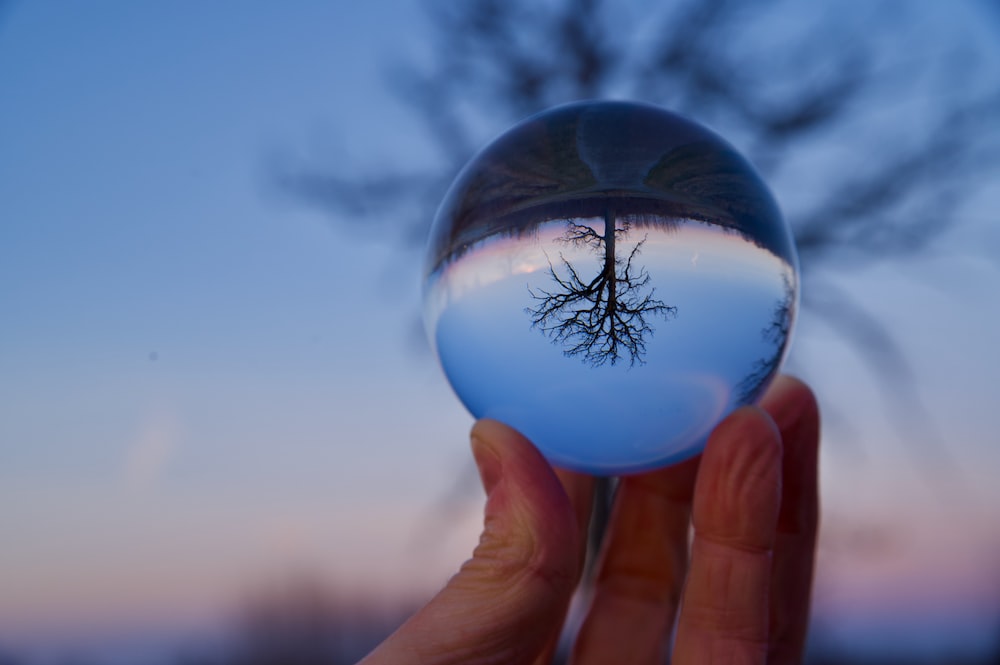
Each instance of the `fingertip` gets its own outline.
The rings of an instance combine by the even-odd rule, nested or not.
[[[767,392],[768,393],[777,391],[794,390],[801,390],[812,391],[803,379],[791,374],[779,374],[773,380]]]
[[[487,418],[483,418],[475,422],[471,431],[471,437],[474,443],[479,442],[482,444],[492,446],[504,445],[506,443],[513,443],[513,445],[520,445],[520,441],[528,441],[517,430],[499,421]]]
[[[500,477],[509,478],[532,499],[552,501],[551,494],[555,493],[568,501],[553,468],[533,444],[517,430],[497,420],[481,419],[475,423],[470,434],[472,451],[477,463],[483,465],[491,484],[495,484]]]
[[[702,465],[719,457],[727,458],[730,464],[743,470],[756,459],[780,458],[781,446],[780,430],[769,412],[759,406],[745,406],[735,411],[720,423],[709,437],[703,457]]]
[[[776,431],[776,427],[770,414],[760,406],[748,405],[735,410],[718,425],[710,438],[719,438],[729,430],[741,430],[745,428],[753,428],[756,434],[758,430],[764,435],[769,430]]]
[[[471,445],[488,497],[487,518],[502,515],[519,523],[535,536],[535,546],[543,549],[535,554],[544,555],[544,550],[554,548],[559,550],[576,542],[576,509],[553,468],[532,443],[514,428],[493,419],[482,419],[475,424],[471,433]]]
[[[487,495],[491,494],[493,489],[502,477],[503,465],[501,454],[502,447],[496,445],[497,438],[494,432],[491,432],[489,427],[479,427],[478,422],[470,435],[472,453],[477,466],[482,484]]]
[[[777,424],[780,430],[784,432],[799,422],[815,423],[815,427],[818,428],[819,418],[819,411],[818,400],[809,385],[799,378],[789,375],[778,375],[760,401],[760,407],[767,411]]]
[[[746,542],[765,549],[771,546],[781,495],[781,471],[782,445],[779,430],[769,414],[761,408],[749,406],[737,410],[722,422],[709,438],[700,467],[694,498],[693,515],[695,529],[712,535],[722,540]]]

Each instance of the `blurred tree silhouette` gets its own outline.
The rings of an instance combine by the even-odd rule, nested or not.
[[[879,386],[887,410],[909,443],[924,446],[913,458],[936,484],[956,470],[923,405],[911,367],[885,323],[840,285],[837,274],[883,262],[925,256],[935,241],[965,221],[962,206],[998,174],[1000,143],[994,125],[1000,114],[1000,82],[983,75],[993,47],[988,39],[941,29],[937,3],[792,3],[785,0],[679,0],[672,2],[585,0],[439,0],[426,4],[432,35],[428,55],[392,70],[389,84],[420,121],[437,150],[439,161],[412,171],[390,166],[367,175],[333,172],[300,162],[274,169],[278,186],[297,200],[329,213],[346,234],[360,224],[411,249],[420,246],[449,182],[482,144],[519,119],[554,105],[575,100],[610,97],[651,102],[692,117],[724,135],[755,164],[780,200],[797,240],[803,277],[802,306],[821,318],[855,350]],[[979,4],[955,3],[947,11],[989,12]],[[595,521],[606,515],[606,504],[597,503]]]
[[[837,274],[887,261],[925,256],[936,240],[966,221],[962,206],[998,174],[1000,143],[994,125],[1000,114],[1000,82],[983,75],[992,45],[985,39],[939,29],[936,3],[793,3],[783,0],[680,0],[670,3],[593,0],[476,0],[440,1],[426,4],[433,38],[426,58],[393,69],[389,83],[418,118],[437,149],[440,166],[411,171],[390,167],[370,174],[336,173],[301,162],[274,170],[278,185],[295,199],[329,213],[334,220],[355,219],[410,248],[419,247],[448,184],[478,148],[515,121],[556,104],[588,98],[626,98],[655,103],[701,121],[734,143],[757,167],[776,193],[796,236],[803,275],[802,305],[838,332],[869,368],[902,435],[924,449],[914,457],[938,481],[954,467],[923,407],[911,367],[885,323],[839,284]],[[955,3],[969,13],[990,11],[978,4]],[[607,506],[598,503],[595,520],[600,522]]]
[[[264,589],[245,603],[237,621],[235,639],[225,653],[216,656],[191,654],[178,658],[178,665],[345,665],[358,661],[391,632],[411,613],[411,608],[404,606],[382,609],[370,605],[346,601],[318,577],[309,576],[295,579],[290,583]]]
[[[413,248],[423,242],[436,207],[457,171],[485,141],[524,116],[563,102],[598,97],[625,97],[659,104],[708,124],[737,145],[761,171],[783,204],[797,240],[804,279],[803,302],[851,344],[879,382],[889,410],[914,441],[932,443],[910,367],[883,322],[838,285],[835,272],[919,253],[962,220],[962,204],[996,175],[1000,155],[996,133],[989,131],[1000,110],[1000,83],[976,74],[989,46],[961,34],[948,35],[934,29],[934,4],[811,2],[808,8],[781,0],[685,0],[669,3],[592,0],[469,0],[426,4],[433,35],[430,58],[393,69],[390,84],[423,124],[445,166],[412,172],[389,168],[367,176],[330,172],[301,163],[275,170],[279,185],[294,197],[330,213],[335,219],[356,218]],[[939,446],[929,458],[940,471],[945,453]],[[968,12],[985,11],[977,5],[963,5]]]
[[[333,595],[315,583],[299,583],[291,586],[266,593],[250,602],[244,609],[240,630],[241,643],[234,658],[229,661],[229,665],[333,665],[351,662],[340,657],[349,634],[345,615],[337,605]]]
[[[488,138],[524,116],[566,101],[603,97],[624,97],[657,103],[707,123],[742,148],[789,205],[804,268],[811,271],[849,259],[871,261],[920,250],[955,222],[960,199],[988,180],[997,163],[997,144],[989,130],[1000,105],[1000,83],[976,79],[975,68],[983,54],[957,34],[942,53],[893,57],[899,46],[889,39],[908,8],[890,2],[862,5],[871,9],[846,23],[839,3],[812,4],[823,16],[796,16],[786,1],[687,0],[657,14],[656,3],[608,3],[604,0],[563,0],[548,2],[475,0],[428,3],[435,50],[430,64],[402,66],[393,72],[392,86],[421,119],[447,164],[439,173],[405,173],[388,170],[369,177],[312,171],[307,164],[277,174],[286,189],[340,218],[343,212],[397,228],[406,242],[422,242],[438,202],[456,172]],[[808,164],[824,182],[791,193],[783,188],[804,183],[784,170],[835,154],[836,164]],[[908,123],[900,135],[889,131],[901,119]]]

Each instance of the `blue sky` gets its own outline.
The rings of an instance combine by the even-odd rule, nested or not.
[[[390,160],[415,165],[432,158],[417,125],[386,91],[383,72],[392,58],[422,51],[425,32],[414,2],[213,3],[185,9],[157,3],[15,3],[0,22],[0,613],[0,643],[38,650],[46,645],[113,644],[124,636],[217,626],[248,591],[303,569],[327,577],[346,593],[384,597],[429,593],[472,551],[478,519],[475,493],[456,507],[439,539],[419,538],[455,487],[475,485],[465,443],[470,420],[428,354],[414,353],[410,336],[419,296],[418,263],[390,248],[333,230],[326,219],[281,197],[268,181],[269,158],[289,154],[364,170]],[[970,219],[926,260],[853,272],[838,280],[890,323],[913,362],[919,385],[962,476],[928,483],[935,462],[917,442],[901,439],[869,375],[850,349],[807,313],[801,318],[791,364],[816,382],[829,414],[824,464],[825,534],[817,611],[846,639],[942,623],[942,613],[964,624],[963,643],[985,640],[1000,592],[1000,532],[992,512],[1000,497],[993,477],[1000,461],[992,425],[1000,355],[995,352],[998,236],[992,223],[999,196],[995,187],[966,206]]]
[[[0,34],[0,83],[5,101],[0,122],[0,218],[0,299],[4,310],[0,368],[0,528],[6,535],[0,585],[0,641],[50,641],[63,634],[121,632],[122,624],[180,623],[227,612],[258,582],[303,567],[356,581],[361,586],[413,589],[445,575],[445,566],[419,581],[399,554],[410,546],[418,523],[463,466],[468,417],[461,413],[430,362],[409,359],[408,335],[419,289],[415,270],[398,284],[385,284],[382,275],[395,254],[376,245],[345,243],[323,221],[279,200],[268,188],[266,163],[272,151],[330,140],[350,155],[386,144],[368,123],[401,123],[382,91],[379,53],[400,39],[381,30],[383,7],[365,13],[319,2],[281,9],[230,3],[188,14],[164,7],[109,5],[87,10],[40,4],[14,6]],[[425,436],[413,455],[412,432]]]

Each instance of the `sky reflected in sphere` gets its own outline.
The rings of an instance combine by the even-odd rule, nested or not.
[[[524,121],[485,149],[460,174],[441,207],[431,234],[425,290],[425,320],[430,338],[452,387],[473,416],[498,419],[529,437],[555,465],[601,475],[631,474],[680,461],[700,452],[711,429],[732,410],[757,399],[780,368],[795,317],[798,284],[794,246],[770,193],[750,166],[730,146],[706,129],[656,107],[620,102],[592,102],[559,107]]]

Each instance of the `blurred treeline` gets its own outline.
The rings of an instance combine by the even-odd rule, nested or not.
[[[437,207],[457,171],[484,145],[518,120],[555,105],[581,99],[616,98],[651,102],[691,117],[718,132],[749,158],[773,189],[796,238],[802,273],[802,307],[856,352],[880,392],[884,409],[919,456],[933,461],[936,473],[948,474],[952,459],[923,403],[922,389],[891,325],[843,284],[843,275],[890,262],[914,262],[941,257],[942,239],[981,220],[982,210],[968,207],[1000,175],[1000,133],[993,131],[1000,113],[1000,77],[996,76],[1000,15],[993,3],[970,0],[955,3],[821,0],[804,4],[781,0],[465,0],[424,0],[430,36],[421,52],[396,55],[386,81],[412,115],[430,150],[415,166],[392,158],[367,172],[352,162],[338,172],[327,160],[282,159],[273,164],[274,181],[292,199],[329,215],[332,228],[347,239],[394,243],[416,263]],[[964,247],[994,262],[1000,248]],[[811,377],[823,399],[822,377]],[[837,411],[824,403],[828,418]]]
[[[405,620],[415,608],[410,606],[389,607],[365,606],[339,599],[334,590],[317,580],[301,579],[293,583],[273,588],[247,601],[234,625],[232,638],[223,645],[208,649],[203,647],[179,650],[177,657],[168,661],[173,665],[349,665],[358,661]],[[959,657],[915,658],[911,653],[901,657],[861,658],[849,655],[858,652],[856,645],[839,645],[820,630],[811,636],[811,647],[804,663],[810,665],[1000,665],[1000,615],[996,619],[996,638],[992,651],[976,657]],[[0,665],[30,665],[28,661],[0,649]],[[104,665],[103,661],[83,658],[69,658],[48,665]],[[563,654],[553,665],[566,662]]]

